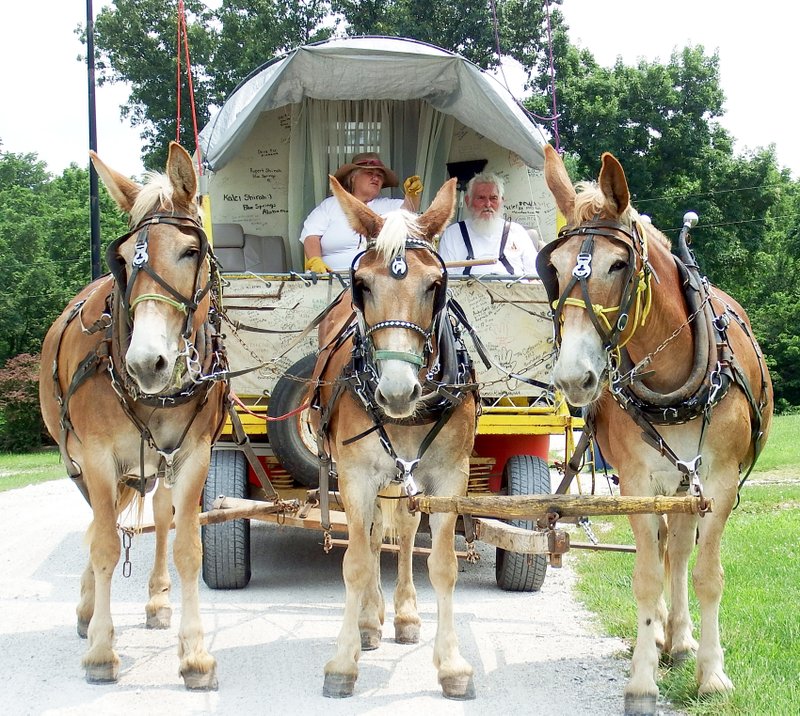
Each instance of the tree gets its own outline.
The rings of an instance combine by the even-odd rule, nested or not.
[[[253,70],[274,56],[300,44],[327,38],[333,29],[324,24],[330,13],[329,0],[223,0],[218,9],[212,11],[200,0],[185,0],[186,22],[192,68],[198,126],[202,127],[208,122],[212,108],[220,106],[236,85]],[[144,163],[147,168],[159,169],[165,165],[169,139],[176,137],[177,111],[177,2],[159,0],[114,0],[113,4],[102,9],[95,20],[96,64],[99,82],[128,82],[131,86],[129,103],[121,109],[122,117],[141,129]],[[180,143],[191,150],[195,146],[187,85],[182,77]],[[185,57],[180,59],[185,73]]]
[[[74,294],[90,280],[89,199],[88,169],[71,166],[59,177],[51,177],[34,154],[0,153],[0,237],[0,336],[0,366],[9,358],[21,353],[38,353],[45,332]],[[102,238],[104,246],[126,230],[126,222],[104,189],[100,197]]]

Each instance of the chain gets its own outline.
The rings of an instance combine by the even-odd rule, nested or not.
[[[655,356],[664,350],[704,309],[711,299],[711,294],[707,291],[705,296],[696,310],[688,316],[686,320],[673,331],[671,335],[664,340],[660,345],[640,361],[626,374],[618,379],[614,384],[620,384],[623,382],[633,382],[638,371],[651,363]]]
[[[127,578],[131,576],[132,566],[130,559],[130,550],[132,543],[132,536],[133,532],[130,528],[120,527],[120,530],[122,534],[122,543],[124,551],[124,559],[122,569],[123,577]]]

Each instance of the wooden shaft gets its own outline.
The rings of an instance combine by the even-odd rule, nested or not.
[[[454,268],[472,266],[493,265],[500,259],[492,257],[482,257],[484,258],[479,258],[467,260],[453,261],[449,261],[445,262],[445,268]]]
[[[453,513],[509,519],[525,519],[538,518],[554,512],[561,516],[575,516],[680,513],[701,514],[701,498],[692,496],[678,497],[653,496],[647,497],[624,496],[542,495],[491,496],[471,497],[456,496],[446,497],[421,495],[413,499],[416,508],[425,513]]]

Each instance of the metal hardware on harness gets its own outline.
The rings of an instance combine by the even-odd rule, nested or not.
[[[702,462],[702,456],[698,455],[690,461],[675,460],[675,467],[681,472],[683,476],[680,485],[679,490],[683,491],[691,488],[691,495],[702,497],[702,487],[699,480],[698,469]]]
[[[393,278],[400,280],[405,278],[408,273],[408,265],[403,256],[397,255],[392,260],[390,267],[390,273]]]
[[[176,479],[173,463],[176,455],[180,447],[179,447],[168,453],[166,451],[158,450],[158,454],[161,456],[164,466],[163,476],[164,486],[170,489],[174,486]]]
[[[140,267],[149,262],[147,235],[146,229],[144,229],[137,238],[134,249],[134,256],[132,262],[135,267]]]
[[[571,274],[577,279],[588,278],[591,274],[591,265],[592,255],[589,253],[580,252],[576,258],[576,264]]]
[[[416,459],[408,461],[396,456],[396,466],[398,469],[398,477],[402,482],[405,495],[410,497],[420,493],[413,476],[413,471],[418,465],[420,460]]]
[[[122,543],[124,551],[124,557],[122,571],[123,576],[127,578],[131,576],[132,568],[132,564],[130,560],[130,550],[132,543],[132,531],[128,528],[121,527],[122,539]]]

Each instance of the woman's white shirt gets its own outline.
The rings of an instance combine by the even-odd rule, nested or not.
[[[332,196],[322,201],[307,217],[301,232],[300,240],[303,244],[308,236],[321,236],[322,259],[331,270],[337,271],[348,270],[355,256],[366,247],[364,238],[352,229],[337,199]],[[384,197],[379,197],[365,204],[380,216],[403,207],[404,200]]]

